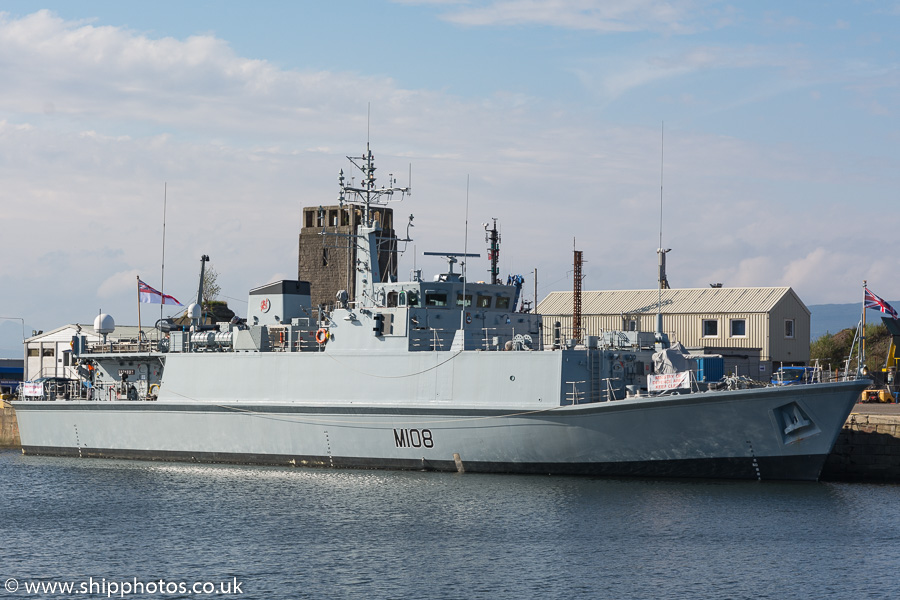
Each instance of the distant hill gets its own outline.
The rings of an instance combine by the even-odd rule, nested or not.
[[[808,305],[811,312],[811,341],[814,341],[826,333],[834,334],[846,328],[856,328],[861,316],[861,303],[853,303],[851,304],[834,304]],[[874,310],[868,310],[866,317],[868,322],[880,324],[882,313]],[[890,305],[896,308],[900,307],[900,301],[887,301]]]

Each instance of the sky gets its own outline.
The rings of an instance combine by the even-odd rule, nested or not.
[[[390,173],[413,193],[393,204],[397,228],[416,215],[399,271],[403,279],[415,265],[429,277],[445,265],[427,251],[482,253],[467,265],[470,280],[488,278],[483,225],[496,217],[502,232],[500,273],[525,275],[525,298],[543,297],[552,291],[572,289],[572,250],[584,252],[584,290],[655,289],[661,227],[671,287],[791,286],[806,304],[861,302],[863,280],[881,298],[900,298],[896,241],[900,225],[900,1],[724,2],[713,0],[429,0],[305,2],[4,1],[0,6],[0,356],[21,357],[21,337],[73,323],[90,323],[102,310],[124,326],[138,324],[136,276],[187,304],[196,293],[201,255],[209,255],[225,300],[244,317],[248,290],[278,279],[296,279],[301,208],[337,203],[338,173],[370,143],[383,184]],[[159,307],[142,305],[143,323],[159,318]]]

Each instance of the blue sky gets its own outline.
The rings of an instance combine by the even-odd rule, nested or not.
[[[858,302],[863,279],[883,298],[900,298],[895,247],[900,176],[900,2],[723,2],[699,0],[392,2],[4,2],[0,8],[0,206],[3,216],[1,316],[23,318],[28,331],[90,321],[102,309],[124,325],[137,322],[134,275],[160,287],[163,188],[167,189],[165,292],[188,298],[195,288],[200,254],[209,254],[231,306],[242,315],[248,290],[277,278],[295,278],[301,207],[334,202],[337,172],[364,149],[368,127],[380,174],[413,172],[413,195],[394,207],[397,215],[416,214],[415,240],[399,270],[442,268],[423,251],[464,249],[467,178],[469,182],[469,251],[484,251],[480,224],[497,216],[503,232],[501,269],[505,273],[539,274],[539,295],[571,287],[572,243],[585,253],[586,289],[655,288],[660,196],[661,132],[664,123],[664,246],[669,248],[669,280],[675,287],[791,285],[807,304]],[[21,322],[0,320],[0,356],[17,356]]]

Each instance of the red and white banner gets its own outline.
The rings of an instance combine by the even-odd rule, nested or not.
[[[691,381],[691,371],[685,371],[672,374],[648,375],[648,391],[662,391],[676,389],[690,389]]]
[[[23,395],[27,397],[39,397],[43,396],[43,384],[34,382],[22,382],[23,391]]]

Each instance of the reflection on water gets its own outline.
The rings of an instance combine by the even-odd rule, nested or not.
[[[371,471],[346,471],[26,457],[16,452],[0,452],[3,510],[0,523],[5,575],[20,578],[87,578],[243,581],[244,598],[601,598],[731,597],[735,598],[894,597],[900,590],[895,572],[900,560],[900,487],[890,485],[609,479]]]

